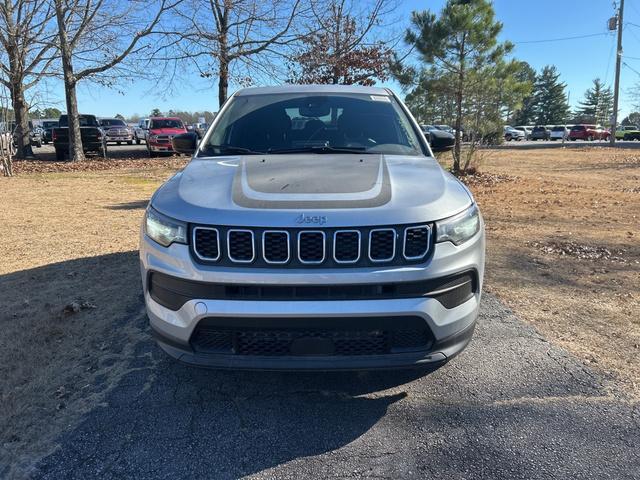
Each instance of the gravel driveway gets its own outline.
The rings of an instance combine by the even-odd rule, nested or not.
[[[180,365],[168,360],[145,334],[130,359],[129,372],[82,421],[59,437],[59,449],[40,461],[32,474],[32,478],[60,479],[69,478],[273,478],[443,478],[452,479],[497,478],[593,478],[632,479],[640,476],[640,412],[637,404],[611,394],[606,381],[516,319],[493,296],[484,295],[482,315],[472,344],[454,361],[426,377],[412,372],[308,373],[223,372],[200,370]],[[134,314],[130,320],[146,332],[146,320],[142,312]]]

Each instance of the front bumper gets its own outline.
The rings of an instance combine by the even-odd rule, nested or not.
[[[141,234],[140,260],[147,312],[153,332],[162,349],[177,360],[196,365],[217,368],[252,369],[358,369],[420,367],[435,367],[447,361],[463,350],[471,338],[479,310],[484,262],[484,236],[482,232],[460,247],[447,242],[435,245],[433,253],[424,264],[396,267],[298,270],[242,268],[198,265],[193,261],[187,246],[174,244],[166,249]],[[230,353],[201,353],[193,346],[193,337],[200,323],[213,317],[222,317],[233,324],[235,318],[239,324],[248,319],[268,330],[273,322],[291,320],[295,328],[304,328],[306,324],[339,319],[346,324],[364,319],[386,319],[393,317],[400,326],[404,320],[419,318],[432,337],[429,347],[418,351],[395,351],[378,355],[340,355],[326,354],[269,356],[265,355],[241,355]],[[342,285],[416,282],[454,275],[471,270],[477,274],[476,292],[464,302],[452,308],[446,308],[435,298],[389,298],[358,300],[245,300],[231,300],[224,298],[190,298],[176,310],[165,307],[151,297],[148,283],[150,273],[156,272],[176,278],[215,284],[290,285]]]
[[[173,152],[173,149],[171,143],[148,143],[148,146],[151,151],[156,152]]]

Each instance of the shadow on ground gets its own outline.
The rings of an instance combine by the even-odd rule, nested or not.
[[[166,357],[152,341],[140,297],[136,251],[66,262],[0,277],[0,295],[10,291],[33,292],[29,312],[2,317],[3,325],[16,321],[22,328],[11,331],[17,361],[28,361],[19,348],[30,350],[28,330],[36,325],[26,321],[44,308],[51,312],[47,320],[59,329],[54,341],[36,345],[43,353],[29,375],[13,378],[2,398],[14,401],[14,415],[6,417],[0,435],[12,428],[23,436],[12,450],[0,475],[44,479],[77,478],[290,478],[365,477],[388,478],[593,478],[599,476],[633,479],[640,466],[637,406],[606,394],[604,379],[522,323],[491,295],[486,295],[476,334],[468,349],[448,365],[426,376],[417,371],[308,373],[244,372],[203,370],[178,364]],[[67,317],[59,314],[64,299],[79,294],[97,306]],[[1,312],[20,307],[20,301],[0,296]],[[69,394],[55,398],[61,383]],[[24,379],[36,384],[25,390]],[[5,352],[0,360],[11,363]]]

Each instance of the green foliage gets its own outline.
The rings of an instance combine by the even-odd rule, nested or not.
[[[162,112],[157,108],[155,108],[151,111],[150,116],[153,117],[158,117],[162,116]]]
[[[593,87],[588,89],[584,95],[584,99],[580,102],[575,114],[575,116],[579,123],[588,123],[609,124],[613,111],[613,93],[610,87],[605,88],[603,83],[599,78],[593,79]]]
[[[565,90],[566,84],[559,80],[560,74],[554,65],[544,66],[542,71],[537,77],[534,89],[534,107],[536,123],[542,125],[561,124],[566,122],[569,112],[569,107]]]
[[[492,3],[487,0],[448,0],[438,16],[429,10],[412,13],[411,24],[405,34],[405,42],[414,49],[420,62],[419,66],[404,65],[396,56],[392,65],[391,72],[404,87],[411,90],[407,96],[409,102],[419,106],[419,116],[433,115],[438,110],[427,106],[427,102],[441,102],[444,97],[448,99],[446,107],[440,113],[442,119],[447,118],[442,114],[453,115],[456,132],[456,143],[453,154],[454,159],[453,170],[457,172],[461,170],[461,134],[466,117],[474,118],[473,124],[480,124],[474,120],[483,117],[488,125],[503,112],[519,105],[528,88],[513,75],[517,69],[516,62],[505,62],[504,58],[514,47],[508,42],[498,43],[498,36],[502,29],[502,23],[496,21]],[[521,93],[511,91],[515,84],[518,88]],[[504,94],[503,88],[509,89],[509,94]]]
[[[624,125],[631,125],[640,126],[640,112],[633,112],[630,114],[622,120],[621,124]]]

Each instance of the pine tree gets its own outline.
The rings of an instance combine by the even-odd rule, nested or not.
[[[565,122],[569,113],[569,107],[565,90],[566,84],[559,80],[560,74],[554,65],[544,67],[542,71],[537,77],[534,91],[535,109],[535,116],[537,124],[546,125],[561,124]]]
[[[593,87],[588,89],[584,95],[584,100],[580,102],[575,116],[580,118],[582,122],[608,124],[613,111],[613,94],[610,87],[605,88],[603,83],[599,78],[593,79]]]
[[[438,15],[429,10],[412,12],[411,24],[405,34],[405,42],[415,50],[419,59],[423,65],[434,67],[452,79],[451,89],[455,103],[454,126],[456,130],[456,140],[453,152],[453,170],[457,172],[461,171],[461,134],[465,116],[464,105],[469,91],[478,82],[471,83],[470,78],[474,77],[473,73],[495,65],[502,60],[514,47],[510,42],[500,42],[498,37],[504,25],[496,20],[492,2],[488,0],[448,0]],[[391,70],[402,84],[405,78],[415,79],[419,76],[414,67],[404,70],[401,66]]]

